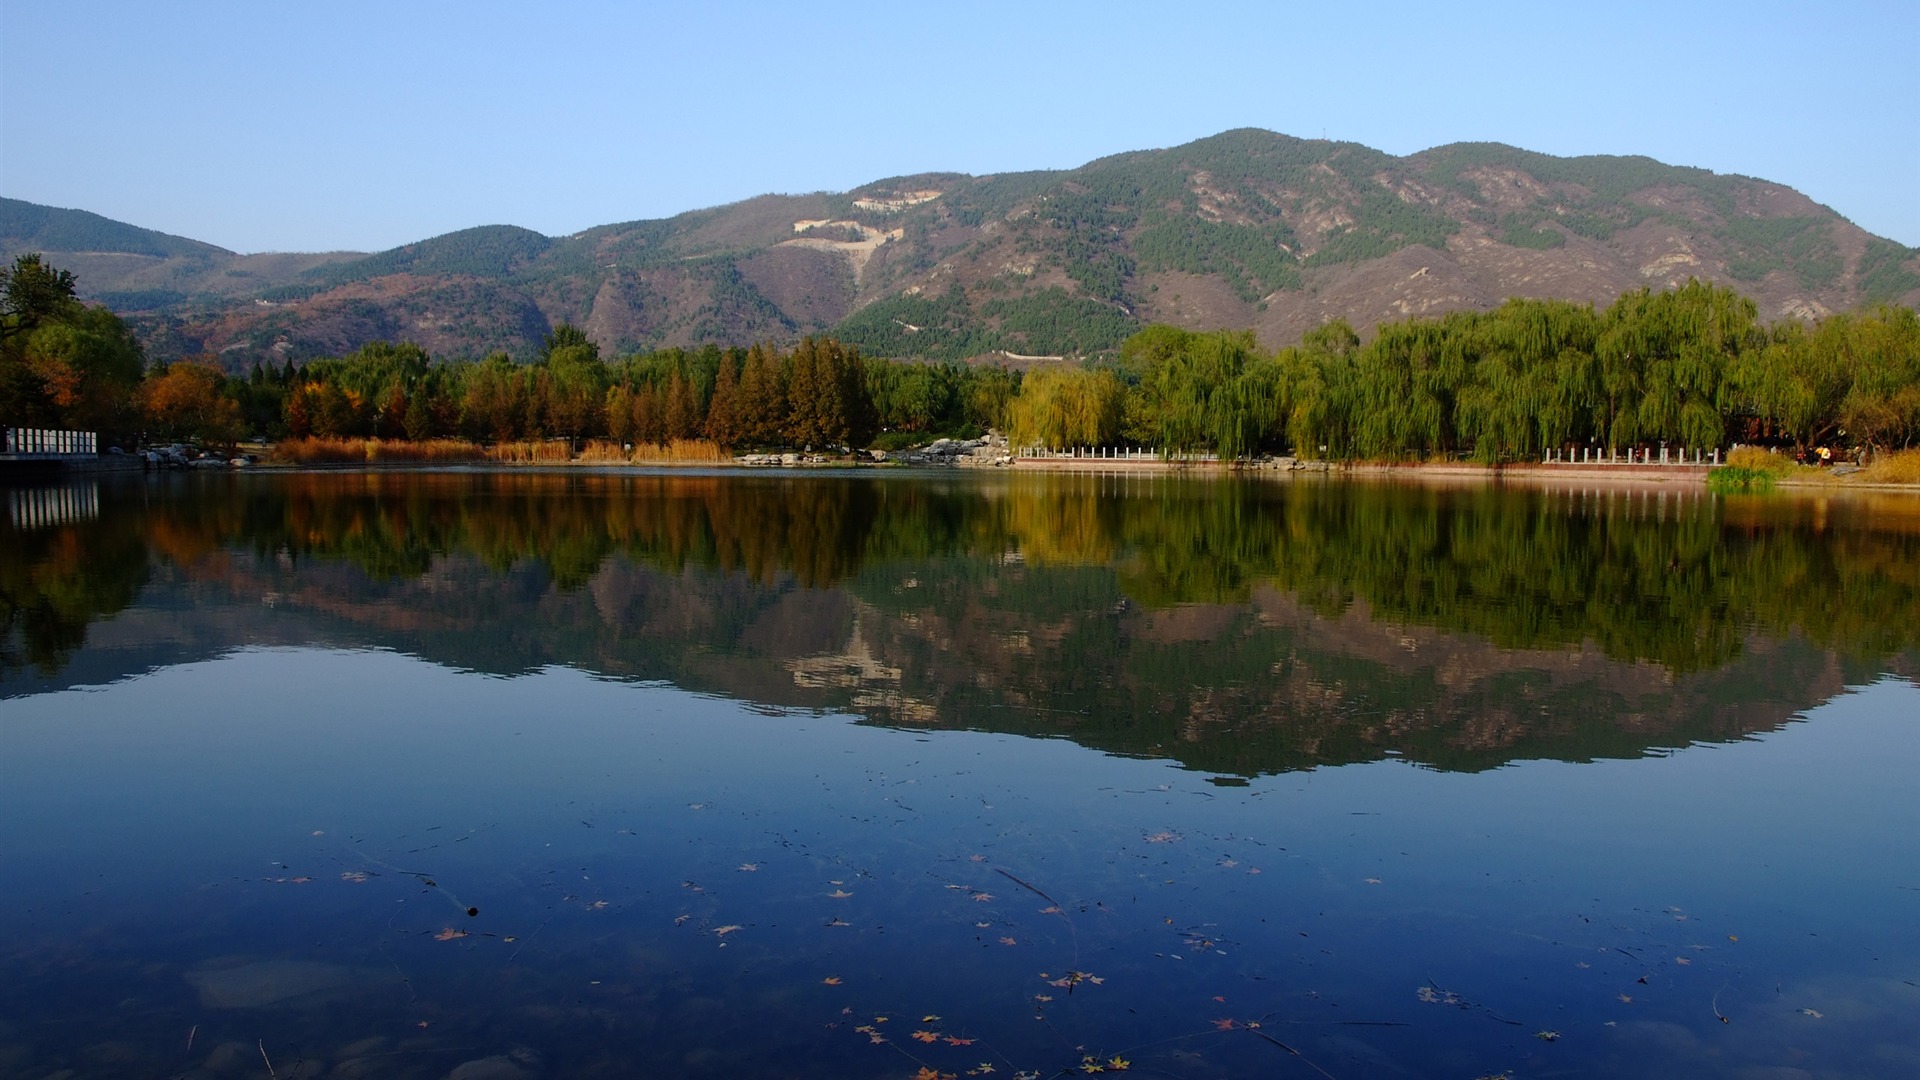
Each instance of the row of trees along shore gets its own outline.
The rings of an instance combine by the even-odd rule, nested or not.
[[[558,326],[530,365],[497,354],[482,360],[435,360],[414,344],[372,343],[348,355],[228,375],[210,359],[144,368],[138,343],[113,313],[75,300],[73,276],[26,254],[5,270],[0,325],[0,423],[96,430],[116,441],[189,439],[228,444],[250,435],[502,442],[561,438],[643,444],[702,438],[727,449],[890,446],[1000,427],[1017,446],[1134,446],[1231,458],[1270,452],[1353,461],[1469,457],[1488,462],[1530,459],[1556,447],[1618,448],[1663,442],[1700,448],[1746,441],[1804,448],[1832,444],[1894,449],[1920,446],[1920,316],[1898,306],[1763,324],[1752,301],[1729,289],[1694,281],[1673,291],[1631,291],[1606,308],[1553,300],[1511,300],[1497,309],[1383,323],[1365,343],[1345,321],[1330,322],[1276,353],[1261,352],[1251,333],[1152,326],[1127,339],[1116,355],[1014,371],[998,366],[871,359],[831,338],[808,338],[795,347],[669,349],[607,360],[577,327]]]

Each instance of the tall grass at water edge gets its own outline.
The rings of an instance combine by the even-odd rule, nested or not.
[[[270,461],[298,465],[333,464],[446,463],[486,461],[486,449],[465,440],[442,439],[419,441],[307,437],[283,440],[272,447],[267,456]]]

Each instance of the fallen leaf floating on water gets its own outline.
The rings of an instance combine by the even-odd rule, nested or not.
[[[1125,1071],[1130,1069],[1131,1062],[1117,1055],[1108,1060],[1105,1064],[1110,1071]]]
[[[1810,1008],[1803,1008],[1798,1011],[1811,1018],[1818,1019],[1824,1018],[1824,1014],[1817,1010]]]
[[[1543,1030],[1535,1033],[1534,1037],[1543,1041],[1550,1042],[1557,1041],[1561,1036],[1560,1032],[1553,1030]]]
[[[916,1030],[911,1037],[916,1040],[930,1044],[938,1042],[940,1038],[939,1033],[928,1030]]]
[[[921,1023],[935,1023],[943,1018],[938,1015],[929,1014],[924,1016],[923,1017]]]
[[[1365,884],[1377,885],[1382,884],[1382,880],[1378,878],[1370,877],[1364,879]]]
[[[353,883],[366,883],[370,878],[369,873],[362,871],[345,871],[340,874],[341,881]]]
[[[957,1074],[937,1072],[929,1067],[924,1066],[914,1075],[914,1080],[957,1080]]]
[[[1237,1022],[1233,1017],[1214,1019],[1212,1022],[1216,1029],[1221,1031],[1232,1030],[1237,1026]]]
[[[736,924],[730,924],[715,928],[712,932],[717,936],[724,936],[744,929],[743,926]]]
[[[741,872],[757,872],[759,869],[759,864],[748,862],[740,865],[737,870]]]
[[[960,1038],[952,1036],[945,1036],[944,1041],[949,1045],[959,1047],[972,1045],[976,1040],[972,1038]]]
[[[841,899],[850,898],[854,893],[843,889],[837,889],[833,892],[827,894],[830,898]]]
[[[1169,830],[1165,830],[1145,835],[1146,843],[1170,843],[1182,839],[1179,834]]]
[[[456,929],[452,927],[448,927],[433,935],[435,941],[451,941],[468,936],[467,931]]]
[[[1623,1003],[1632,1004],[1633,999],[1630,995],[1623,993],[1616,996]]]
[[[837,986],[841,985],[843,980],[837,976],[830,976],[823,979],[822,984],[830,986]]]
[[[1018,944],[1015,938],[1011,936],[1003,936],[999,938],[1000,945],[1009,946],[1014,946]]]
[[[971,897],[972,900],[978,902],[989,902],[994,900],[994,895],[984,892],[976,892]]]

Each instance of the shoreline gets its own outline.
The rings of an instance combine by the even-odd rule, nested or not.
[[[1704,490],[1712,466],[1687,464],[1637,466],[1546,463],[1484,465],[1462,462],[1430,463],[1240,463],[1082,458],[1017,458],[996,462],[914,465],[872,461],[851,457],[772,465],[738,460],[708,461],[628,461],[584,460],[513,462],[491,460],[451,461],[262,462],[231,470],[229,475],[248,472],[427,472],[438,471],[599,470],[608,472],[693,470],[755,472],[834,471],[985,472],[1238,477],[1283,480],[1338,477],[1376,482],[1405,481],[1437,485],[1522,484],[1531,486],[1573,483],[1607,486]],[[1920,495],[1920,485],[1819,476],[1781,478],[1775,488],[1801,493],[1888,492]],[[93,475],[142,471],[121,466],[64,469],[65,475]]]

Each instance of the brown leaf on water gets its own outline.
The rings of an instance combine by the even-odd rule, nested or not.
[[[984,892],[977,892],[971,895],[972,900],[978,902],[989,902],[995,899],[992,894]]]
[[[981,863],[986,861],[986,856],[979,854],[969,855],[969,861],[977,863]]]
[[[740,865],[737,869],[740,872],[757,872],[760,868],[757,863],[748,862]]]
[[[921,1042],[930,1044],[938,1042],[940,1037],[936,1032],[925,1030],[918,1030],[913,1032],[911,1037]]]
[[[1144,838],[1147,843],[1169,843],[1178,841],[1182,838],[1178,833],[1168,830],[1163,830],[1158,832],[1147,834]]]
[[[712,932],[717,936],[724,936],[744,929],[743,926],[736,924],[729,924],[715,928]]]
[[[1233,1018],[1230,1017],[1217,1019],[1212,1022],[1216,1029],[1221,1031],[1232,1030],[1237,1026],[1237,1021]]]
[[[1003,945],[1008,946],[1013,946],[1017,945],[1017,940],[1011,936],[1003,936],[999,938],[999,942]]]
[[[827,894],[830,898],[843,899],[851,897],[853,893],[843,889],[837,889],[833,892]]]
[[[457,929],[452,927],[448,927],[433,935],[434,940],[439,941],[450,941],[469,936],[466,931]]]
[[[363,871],[345,871],[340,874],[341,880],[352,883],[366,883],[370,878],[370,874]]]
[[[943,1039],[948,1045],[958,1047],[972,1045],[976,1040],[972,1038],[962,1038],[951,1036],[947,1036]]]
[[[837,986],[841,985],[843,980],[837,976],[828,976],[822,980],[823,985],[833,986]]]

